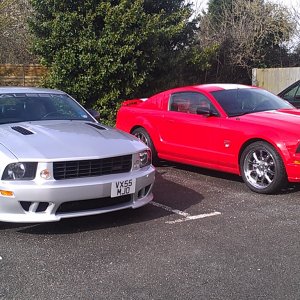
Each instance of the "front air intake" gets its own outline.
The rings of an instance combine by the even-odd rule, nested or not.
[[[10,128],[12,128],[12,129],[24,135],[29,135],[34,134],[33,132],[23,127],[19,126],[14,126]]]
[[[99,124],[95,123],[85,123],[88,125],[100,130],[106,130],[106,128],[105,128]]]

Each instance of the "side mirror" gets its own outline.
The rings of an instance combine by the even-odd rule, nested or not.
[[[200,115],[207,116],[205,117],[213,116],[217,116],[216,112],[212,111],[210,108],[206,107],[197,107],[196,113]]]
[[[99,121],[100,119],[100,113],[97,111],[93,109],[87,109],[87,110],[95,119]]]

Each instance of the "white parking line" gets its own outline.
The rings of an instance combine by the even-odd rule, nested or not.
[[[174,221],[166,221],[165,223],[169,224],[173,224],[187,221],[192,220],[215,216],[222,214],[219,212],[215,212],[204,214],[197,215],[193,216],[187,213],[176,209],[172,209],[172,208],[162,204],[152,201],[151,204],[157,207],[159,207],[165,210],[170,212],[181,216],[185,218],[178,219]]]

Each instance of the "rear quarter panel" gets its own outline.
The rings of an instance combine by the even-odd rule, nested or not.
[[[160,149],[160,142],[159,129],[161,125],[161,121],[163,117],[163,102],[166,96],[165,93],[161,93],[150,98],[144,102],[136,105],[122,106],[117,113],[116,128],[120,129],[126,132],[131,133],[135,128],[139,127],[143,127],[147,131],[151,138],[158,153]]]

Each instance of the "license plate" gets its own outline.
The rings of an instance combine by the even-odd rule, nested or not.
[[[129,180],[119,181],[113,182],[111,188],[111,197],[116,197],[125,195],[135,193],[136,180],[134,179],[127,179]]]

